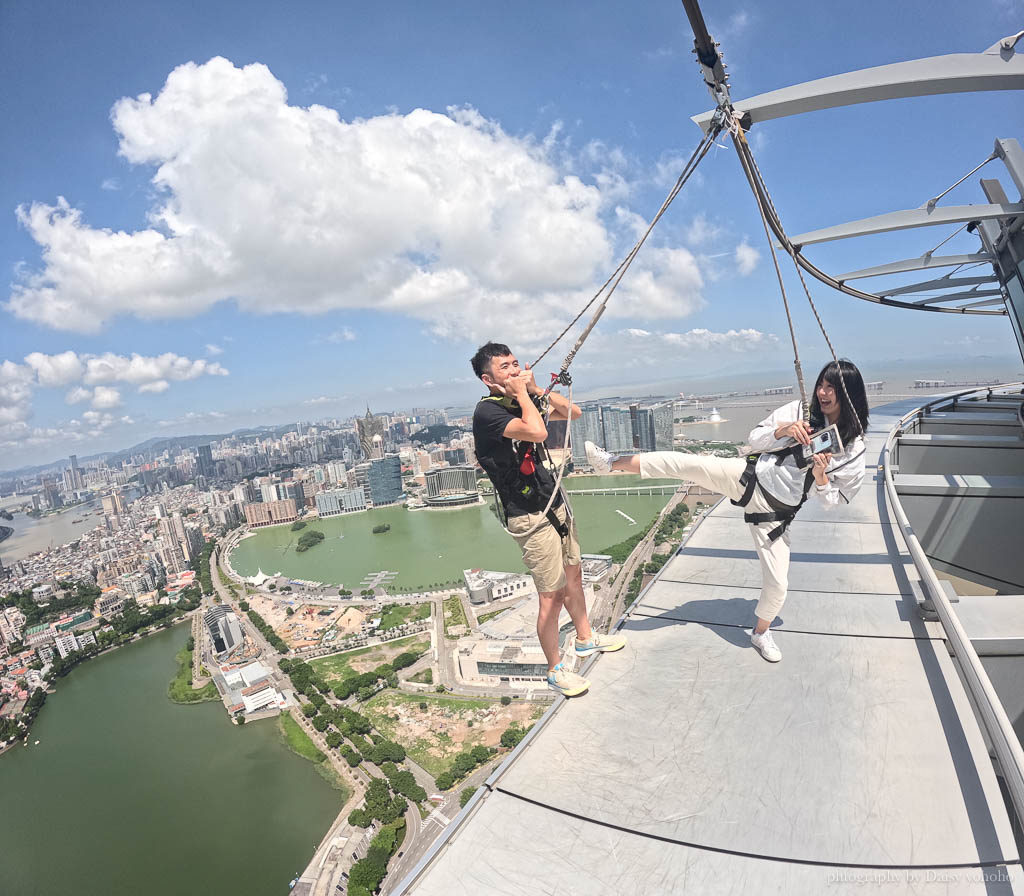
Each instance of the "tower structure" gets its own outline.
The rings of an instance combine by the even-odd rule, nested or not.
[[[383,441],[385,434],[384,422],[382,418],[374,416],[367,405],[366,416],[357,420],[357,430],[362,456],[366,459],[373,458],[374,442],[374,437],[379,436]]]

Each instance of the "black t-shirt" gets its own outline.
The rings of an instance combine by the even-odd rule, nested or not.
[[[554,478],[549,470],[540,462],[535,449],[534,460],[535,471],[533,475],[523,475],[520,470],[522,455],[531,443],[516,441],[503,436],[505,429],[511,419],[522,419],[522,409],[514,399],[484,399],[479,400],[474,413],[473,430],[477,460],[490,478],[508,517],[518,516],[543,511],[554,489]],[[561,505],[561,497],[556,497],[552,508]],[[543,445],[538,448],[543,453]]]

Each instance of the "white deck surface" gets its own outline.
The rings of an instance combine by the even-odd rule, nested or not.
[[[712,510],[634,608],[622,629],[630,641],[625,651],[601,657],[589,669],[592,691],[579,699],[558,702],[539,729],[491,780],[400,891],[425,896],[496,894],[643,894],[1024,893],[1024,873],[985,744],[938,628],[920,621],[909,584],[917,574],[886,512],[881,483],[870,476],[851,506],[830,512],[810,501],[792,528],[791,592],[775,628],[784,661],[768,665],[750,646],[747,631],[759,591],[759,567],[746,527],[728,501]],[[868,449],[873,466],[898,408],[874,419]]]

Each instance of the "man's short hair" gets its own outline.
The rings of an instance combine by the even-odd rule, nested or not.
[[[490,374],[490,364],[492,359],[496,357],[505,357],[513,354],[511,350],[507,345],[494,342],[489,342],[479,348],[475,354],[471,359],[471,364],[476,377],[481,378],[485,373]]]

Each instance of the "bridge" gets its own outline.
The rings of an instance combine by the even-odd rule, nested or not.
[[[677,484],[629,486],[631,487],[589,489],[566,489],[567,494],[589,496],[606,496],[610,495],[621,496],[625,495],[634,496],[650,496],[663,495],[670,496],[680,489],[686,490],[686,485],[682,483]]]

